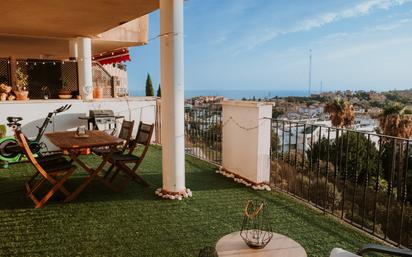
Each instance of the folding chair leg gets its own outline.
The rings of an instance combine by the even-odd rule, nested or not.
[[[144,184],[144,185],[148,187],[149,186],[151,185],[140,176],[137,174],[138,168],[140,164],[140,162],[138,163],[131,169],[131,173],[134,181],[136,182],[140,182],[139,181]]]
[[[138,165],[137,165],[132,169],[131,169],[125,164],[120,162],[118,167],[122,170],[129,176],[130,176],[132,180],[136,182],[140,182],[145,186],[147,187],[151,185],[150,184],[144,180],[141,176],[137,175],[133,170],[136,170]]]
[[[65,174],[52,188],[36,205],[35,208],[39,208],[43,206],[55,193],[56,191],[60,190],[65,181],[69,178],[74,171],[75,169],[72,168],[72,169]]]
[[[30,183],[31,184],[40,173],[40,172],[37,171],[28,181],[28,183]]]
[[[115,166],[116,165],[112,164],[111,165],[107,171],[106,172],[104,176],[103,177],[104,179],[108,179],[107,178]]]
[[[41,186],[48,180],[45,178],[40,179],[37,183],[36,183],[33,185],[29,184],[30,188],[27,193],[27,195],[32,194],[40,188],[40,186]]]
[[[114,179],[116,178],[119,173],[119,169],[117,167],[116,170],[115,170],[113,175],[111,177],[109,181],[109,183],[113,183]]]

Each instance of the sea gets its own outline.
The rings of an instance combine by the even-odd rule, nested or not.
[[[297,96],[301,97],[308,96],[308,90],[185,90],[185,99],[192,98],[198,96],[222,96],[229,99],[239,100],[243,98],[251,99],[254,97],[257,99],[262,98],[260,99],[278,97]],[[131,96],[145,96],[145,90],[132,90],[129,92]]]

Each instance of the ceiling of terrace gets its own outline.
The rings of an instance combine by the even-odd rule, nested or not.
[[[0,3],[1,16],[0,29],[0,34],[7,35],[18,35],[59,38],[72,38],[80,36],[95,36],[110,29],[149,13],[159,8],[159,0],[61,0],[2,0]]]

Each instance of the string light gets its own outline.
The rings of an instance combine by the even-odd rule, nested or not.
[[[222,127],[226,126],[230,122],[232,121],[236,126],[244,130],[249,131],[259,128],[265,121],[266,120],[271,120],[271,118],[262,118],[258,119],[258,121],[261,120],[258,124],[258,125],[250,127],[246,127],[242,125],[234,119],[232,118],[234,117],[229,117],[226,121],[222,123]]]
[[[154,40],[158,38],[162,38],[163,37],[168,38],[169,35],[174,36],[176,36],[180,34],[176,32],[170,32],[166,33],[160,34],[154,37],[149,39],[148,41],[150,41]]]

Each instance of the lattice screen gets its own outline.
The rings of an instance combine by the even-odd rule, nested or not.
[[[65,63],[61,65],[61,69],[62,81],[67,81],[67,88],[73,93],[79,94],[78,75],[77,62],[65,62]]]
[[[2,59],[4,58],[0,59],[0,84],[4,83],[5,84],[10,85],[10,71],[9,66],[8,59]]]
[[[23,73],[28,75],[28,87],[30,99],[42,99],[44,94],[43,88],[47,87],[51,98],[58,98],[59,92],[63,87],[66,84],[65,90],[69,90],[72,94],[74,96],[79,94],[77,67],[77,62],[64,62],[56,60],[21,60],[17,60],[17,69],[21,69]]]

